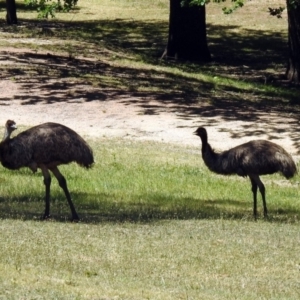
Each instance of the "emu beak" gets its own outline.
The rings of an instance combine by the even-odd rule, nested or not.
[[[197,131],[196,131],[192,133],[195,135],[197,135]]]

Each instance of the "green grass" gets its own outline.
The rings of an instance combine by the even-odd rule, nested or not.
[[[7,299],[172,299],[297,299],[299,295],[299,227],[294,225],[246,222],[240,221],[209,220],[163,221],[155,224],[105,223],[98,226],[82,224],[65,224],[46,222],[40,223],[5,220],[0,223],[2,231],[1,237],[0,272],[1,283],[0,294]]]
[[[75,204],[82,221],[74,224],[66,220],[71,216],[67,203],[57,183],[53,179],[51,208],[53,218],[49,221],[40,221],[44,206],[44,189],[40,172],[33,176],[28,170],[15,171],[1,170],[0,201],[0,283],[0,296],[6,299],[40,299],[46,295],[48,299],[295,299],[299,297],[299,213],[300,209],[298,177],[294,178],[290,186],[284,184],[278,174],[263,177],[267,192],[267,200],[270,216],[268,220],[261,218],[255,223],[252,216],[252,198],[249,180],[215,175],[207,170],[200,157],[200,149],[170,146],[158,143],[103,139],[90,141],[95,153],[96,163],[92,169],[87,171],[73,164],[61,168],[66,177]],[[258,211],[262,211],[261,200]]]
[[[186,148],[177,148],[172,145],[158,144],[149,142],[139,143],[126,140],[117,141],[108,139],[104,139],[99,142],[92,142],[95,153],[95,167],[90,170],[86,171],[76,165],[61,166],[61,170],[65,174],[76,205],[84,222],[121,221],[148,222],[167,219],[217,219],[221,218],[230,219],[243,219],[252,220],[252,198],[250,180],[237,177],[226,177],[210,173],[202,162],[200,155],[200,149]],[[2,169],[0,179],[1,183],[0,192],[0,210],[3,217],[7,217],[27,220],[32,218],[37,219],[41,216],[44,208],[44,189],[41,173],[31,174],[30,170],[23,169],[17,172]],[[270,213],[270,221],[287,222],[298,222],[298,211],[300,203],[298,199],[298,177],[294,178],[290,184],[278,175],[263,177],[267,187],[267,200]],[[54,178],[52,185],[52,214],[54,219],[61,220],[68,219],[70,215],[69,208],[62,192]]]

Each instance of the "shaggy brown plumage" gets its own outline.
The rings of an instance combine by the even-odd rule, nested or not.
[[[227,175],[236,174],[244,177],[249,176],[252,186],[254,204],[253,213],[256,220],[257,214],[257,188],[259,188],[262,198],[264,210],[264,216],[267,216],[267,207],[265,197],[265,189],[264,185],[260,179],[260,175],[272,174],[278,172],[288,179],[294,176],[297,171],[296,165],[292,157],[280,146],[274,143],[264,140],[255,140],[245,143],[221,153],[217,153],[213,150],[208,142],[207,132],[205,128],[200,127],[193,133],[200,137],[202,142],[202,157],[207,167],[212,171],[219,174]]]
[[[11,121],[6,122],[6,132],[0,146],[0,160],[2,165],[9,169],[15,170],[24,167],[28,167],[34,172],[39,168],[42,170],[46,189],[46,205],[44,218],[50,217],[50,189],[51,179],[49,170],[54,174],[58,181],[60,186],[64,191],[71,209],[73,220],[79,220],[78,216],[70,196],[65,179],[58,169],[58,165],[75,162],[82,166],[87,168],[91,167],[94,162],[93,153],[91,149],[84,139],[71,129],[63,125],[55,123],[45,123],[31,128],[22,132],[13,138],[10,138],[10,128]]]

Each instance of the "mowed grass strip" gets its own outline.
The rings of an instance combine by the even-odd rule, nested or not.
[[[34,299],[46,297],[48,299],[258,299],[297,299],[299,295],[299,246],[300,238],[298,225],[260,222],[220,220],[172,220],[146,224],[125,222],[121,223],[106,222],[98,225],[44,222],[4,220],[0,222],[1,233],[0,276],[0,295],[9,299]]]
[[[256,223],[252,216],[252,198],[249,180],[236,177],[225,177],[212,174],[203,164],[199,149],[149,142],[135,142],[128,140],[101,139],[89,141],[95,152],[96,166],[87,171],[73,164],[60,168],[67,178],[70,191],[82,221],[77,224],[69,223],[70,212],[64,195],[53,178],[51,207],[53,217],[51,221],[40,221],[44,206],[44,188],[40,172],[34,175],[25,170],[11,171],[1,168],[0,179],[0,251],[0,295],[9,299],[36,299],[47,295],[47,299],[247,299],[296,299],[299,295],[299,216],[300,206],[297,175],[288,185],[277,175],[263,177],[267,191],[267,200],[270,213],[269,220],[259,219]],[[262,206],[259,200],[259,212]]]

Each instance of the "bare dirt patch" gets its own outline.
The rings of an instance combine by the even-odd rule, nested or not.
[[[30,126],[50,121],[65,124],[81,134],[93,137],[116,137],[140,140],[149,140],[193,146],[200,146],[200,141],[192,132],[199,126],[207,126],[210,143],[217,149],[224,150],[244,142],[254,139],[266,139],[271,140],[281,145],[294,155],[299,153],[298,117],[295,110],[284,112],[279,109],[273,110],[262,107],[254,109],[249,108],[244,110],[231,104],[227,106],[212,106],[209,102],[197,103],[190,103],[171,101],[172,99],[165,99],[149,94],[122,93],[112,90],[71,81],[48,76],[46,71],[37,76],[26,77],[22,71],[22,64],[43,64],[47,71],[47,58],[49,54],[41,53],[39,57],[32,51],[23,49],[19,50],[6,48],[0,52],[0,68],[10,67],[10,72],[4,72],[0,79],[0,121],[3,126],[7,119],[13,119],[19,124]],[[57,62],[57,66],[62,69],[68,65],[67,57],[66,60]],[[12,73],[12,66],[16,70]]]

